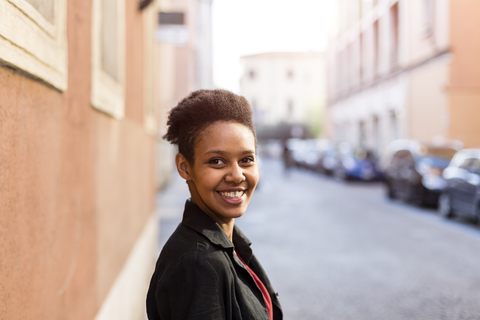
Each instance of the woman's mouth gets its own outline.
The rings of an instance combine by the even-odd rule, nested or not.
[[[239,204],[243,202],[246,198],[246,194],[245,191],[247,190],[242,190],[238,191],[233,191],[223,192],[219,191],[218,193],[224,201],[228,203],[229,204]]]
[[[231,199],[236,198],[240,198],[244,193],[244,191],[235,191],[231,192],[219,192],[222,196]]]

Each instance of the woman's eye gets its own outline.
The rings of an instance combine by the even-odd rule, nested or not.
[[[245,164],[245,163],[249,164],[247,163],[253,163],[254,161],[253,157],[246,157],[248,158],[243,158],[240,162]]]
[[[209,159],[209,164],[214,165],[220,165],[224,164],[223,160],[219,159],[211,159],[210,161]]]

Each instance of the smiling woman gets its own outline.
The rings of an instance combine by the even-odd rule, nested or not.
[[[178,172],[188,185],[191,197],[186,203],[182,222],[171,236],[162,250],[153,275],[147,297],[147,311],[149,319],[282,319],[280,304],[265,272],[251,250],[249,241],[235,225],[234,221],[245,213],[259,178],[256,160],[256,136],[253,124],[251,108],[245,98],[224,90],[200,90],[192,93],[184,99],[170,112],[166,140],[178,145],[179,151],[175,159]]]
[[[242,216],[246,210],[258,180],[258,169],[255,162],[255,138],[250,129],[238,123],[220,121],[211,125],[202,132],[201,137],[194,147],[196,158],[192,166],[180,152],[176,157],[177,166],[179,173],[188,183],[191,195],[191,201],[196,204],[220,226],[230,239],[232,238],[234,219]]]

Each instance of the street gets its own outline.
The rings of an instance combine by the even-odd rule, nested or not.
[[[398,201],[391,201],[386,198],[381,183],[342,183],[315,173],[294,169],[286,176],[280,161],[264,159],[261,171],[261,181],[246,213],[236,223],[253,243],[253,250],[267,272],[281,302],[285,320],[331,319],[335,320],[354,319],[433,319],[480,319],[480,230],[466,221],[456,220],[451,221],[440,218],[433,209],[417,208]],[[164,243],[180,221],[184,203],[189,194],[185,182],[176,177],[170,186],[157,195],[158,212],[161,218],[160,231],[160,245]]]

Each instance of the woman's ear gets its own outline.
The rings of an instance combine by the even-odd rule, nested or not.
[[[175,161],[177,169],[178,172],[181,177],[186,180],[191,180],[191,168],[188,162],[184,156],[180,153],[177,153],[176,158],[175,156]]]

